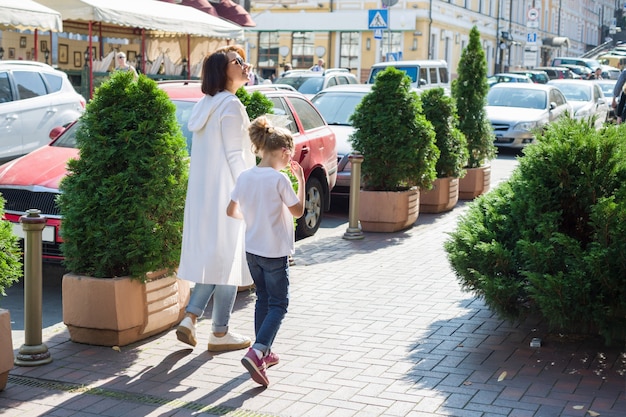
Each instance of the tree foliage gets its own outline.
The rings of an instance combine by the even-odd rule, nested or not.
[[[552,328],[564,331],[598,331],[609,341],[626,337],[626,196],[626,146],[623,141],[626,127],[610,127],[597,132],[589,123],[566,119],[551,126],[538,139],[538,143],[527,148],[511,178],[491,192],[476,199],[445,245],[450,262],[464,288],[483,298],[489,306],[505,318],[522,318],[533,312],[543,316]]]
[[[435,131],[436,145],[440,152],[436,165],[437,178],[454,177],[462,177],[465,173],[464,167],[467,162],[468,157],[467,142],[465,137],[462,132],[458,129],[458,117],[455,104],[454,99],[445,95],[443,88],[433,88],[422,93],[421,97],[424,115],[432,124]]]
[[[435,133],[431,123],[424,116],[420,99],[416,92],[411,91],[410,78],[403,72],[392,67],[388,67],[377,75],[371,92],[367,94],[356,108],[351,117],[351,122],[355,130],[350,139],[354,150],[361,153],[364,158],[362,165],[363,183],[364,189],[378,191],[393,191],[414,186],[429,190],[436,176],[435,165],[440,152],[435,145]]]
[[[181,247],[183,218],[188,171],[188,155],[185,141],[175,115],[175,106],[155,82],[143,75],[135,82],[132,73],[117,72],[98,88],[80,120],[76,136],[80,157],[68,163],[68,175],[61,181],[59,203],[63,217],[62,230],[64,241],[62,246],[66,267],[74,272],[99,277],[133,276],[140,279],[148,272],[165,268],[174,269],[178,265]]]
[[[12,224],[8,221],[4,221],[0,220],[0,295],[5,296],[6,294],[5,290],[18,281],[23,274],[22,272],[21,251],[18,244],[18,238],[13,234]],[[4,213],[4,207],[5,201],[0,193],[0,219]]]
[[[487,93],[489,89],[487,81],[487,64],[484,51],[480,42],[480,33],[475,25],[470,32],[469,43],[462,53],[458,67],[458,78],[452,83],[452,94],[456,102],[459,119],[459,128],[466,138],[469,154],[467,168],[475,168],[484,165],[487,160],[492,159],[495,155],[494,136],[491,125],[486,116],[485,106]]]

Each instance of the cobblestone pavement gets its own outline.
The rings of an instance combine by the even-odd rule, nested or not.
[[[511,323],[500,320],[472,295],[461,291],[441,246],[468,206],[464,201],[445,214],[421,214],[413,229],[391,234],[366,233],[363,240],[343,240],[347,225],[347,211],[329,213],[316,236],[297,242],[296,265],[292,268],[290,309],[273,347],[282,361],[268,371],[270,386],[265,390],[253,382],[239,361],[245,351],[211,354],[202,348],[208,343],[210,316],[199,323],[199,343],[193,351],[177,341],[174,330],[118,350],[72,343],[62,322],[44,328],[44,338],[54,362],[38,367],[15,367],[11,372],[6,390],[0,393],[0,416],[334,416],[434,416],[485,417],[626,416],[626,352],[622,349],[605,349],[598,339],[551,334],[537,322]],[[236,332],[253,335],[254,294],[240,292],[230,326]],[[507,176],[514,165],[513,157],[495,160],[492,187]],[[23,337],[19,329],[13,332],[16,353]],[[534,348],[529,345],[534,336],[542,339],[542,347]]]

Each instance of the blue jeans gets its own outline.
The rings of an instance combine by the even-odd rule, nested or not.
[[[256,289],[257,300],[255,306],[255,330],[256,340],[252,347],[267,354],[270,350],[287,310],[289,302],[289,272],[288,257],[268,258],[246,253],[246,258]]]
[[[189,303],[186,308],[186,312],[193,314],[198,317],[202,316],[212,295],[214,294],[212,318],[212,329],[214,333],[222,333],[228,331],[228,325],[237,293],[237,286],[206,284],[196,283],[191,295]]]

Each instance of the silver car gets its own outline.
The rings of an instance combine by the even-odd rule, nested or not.
[[[596,81],[588,80],[550,80],[548,84],[558,87],[572,105],[574,113],[574,118],[581,120],[593,120],[595,125],[596,129],[602,128],[608,119],[610,104],[606,98],[601,88]]]
[[[561,91],[553,85],[548,84],[520,83],[500,83],[492,86],[487,96],[486,112],[495,134],[495,145],[499,147],[522,148],[534,142],[535,138],[535,130],[544,127],[549,123],[567,115],[573,115],[573,108]]]
[[[86,103],[84,98],[77,93],[64,72],[56,70],[47,64],[31,61],[16,61],[0,61],[0,161],[7,161],[28,153],[50,142],[49,134],[54,127],[62,126],[74,121],[83,113]]]

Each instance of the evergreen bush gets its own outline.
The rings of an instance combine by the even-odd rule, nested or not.
[[[350,139],[353,149],[365,156],[362,165],[363,189],[374,191],[394,191],[415,186],[428,190],[436,177],[435,165],[440,153],[435,144],[435,133],[431,123],[424,116],[420,99],[416,92],[411,90],[409,77],[403,72],[392,67],[388,67],[377,75],[372,89],[356,107],[351,117],[351,122],[355,130]]]
[[[525,148],[525,152],[511,178],[491,192],[476,199],[472,204],[445,245],[449,260],[463,288],[483,298],[488,306],[505,318],[521,319],[530,314],[540,314],[553,329],[570,332],[597,332],[603,335],[607,343],[626,337],[626,173],[626,147],[623,138],[626,133],[626,126],[612,127],[597,131],[587,122],[578,122],[568,118],[550,126],[538,138],[538,143]]]
[[[4,221],[0,220],[0,295],[5,296],[6,294],[5,290],[18,281],[23,274],[22,270],[21,253],[18,243],[18,238],[13,233],[12,224],[8,221]],[[5,201],[0,193],[0,219],[4,216],[4,207]]]
[[[181,246],[183,217],[188,170],[188,155],[185,141],[175,116],[175,106],[155,82],[141,74],[136,82],[130,72],[116,72],[99,87],[80,119],[76,137],[80,158],[68,162],[68,175],[61,181],[59,203],[63,217],[62,230],[64,241],[62,246],[66,267],[73,272],[103,278],[125,276],[143,279],[145,273],[166,268],[172,270],[178,266]]]
[[[462,53],[458,66],[458,77],[452,84],[452,95],[456,101],[457,111],[459,119],[459,128],[466,138],[469,155],[467,163],[467,168],[476,168],[484,165],[486,161],[492,159],[496,153],[493,130],[485,112],[486,98],[489,89],[487,79],[487,63],[484,51],[480,42],[480,33],[475,25],[470,32],[469,43]]]
[[[443,88],[440,87],[427,90],[421,95],[423,110],[425,116],[432,124],[435,131],[436,145],[440,152],[440,155],[436,163],[436,173],[438,178],[455,177],[455,178],[462,177],[465,173],[464,167],[468,159],[467,141],[464,135],[458,128],[458,117],[454,100],[450,97],[446,96]]]

